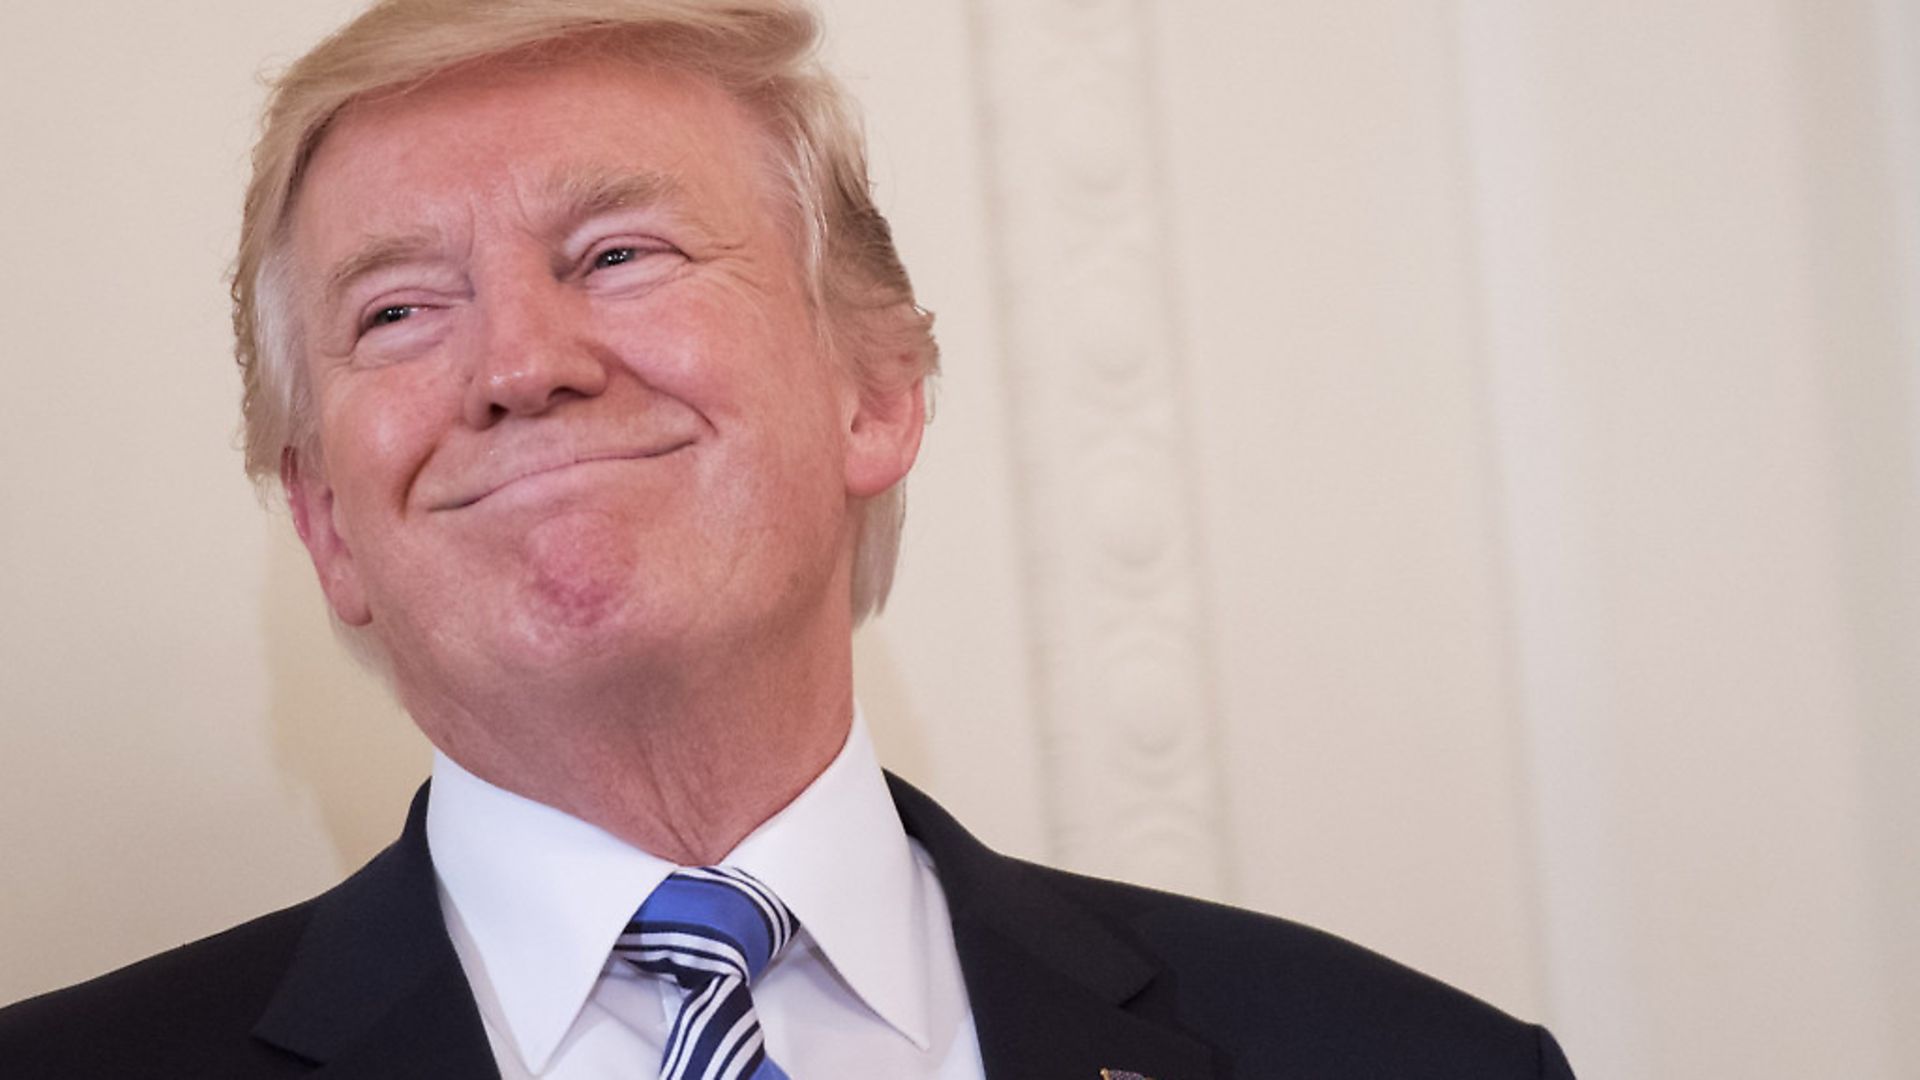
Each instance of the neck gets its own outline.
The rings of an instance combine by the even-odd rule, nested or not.
[[[716,864],[748,834],[787,805],[821,773],[843,746],[852,721],[851,633],[787,637],[816,642],[805,648],[727,649],[706,662],[685,656],[626,668],[619,677],[598,683],[561,677],[488,695],[479,701],[408,692],[408,680],[400,680],[402,700],[433,743],[477,777],[595,825],[644,851],[680,865]]]

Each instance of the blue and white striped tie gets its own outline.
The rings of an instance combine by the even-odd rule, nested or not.
[[[765,1055],[763,1035],[751,998],[749,986],[792,937],[798,925],[793,915],[765,884],[740,869],[726,867],[684,869],[669,876],[645,901],[617,942],[614,952],[644,971],[673,978],[687,993],[670,1033],[660,1072],[662,1080],[788,1080],[787,1074]]]

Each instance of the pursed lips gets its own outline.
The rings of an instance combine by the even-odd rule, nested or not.
[[[495,473],[472,485],[463,485],[464,490],[450,499],[438,500],[430,508],[435,511],[458,510],[478,504],[489,497],[526,480],[593,463],[647,460],[666,456],[693,444],[693,438],[680,438],[657,445],[587,452],[570,452],[559,455],[538,456],[510,468],[503,473]]]

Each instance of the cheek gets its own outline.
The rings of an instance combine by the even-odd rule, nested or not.
[[[780,291],[761,296],[740,283],[719,277],[658,294],[644,304],[604,309],[599,326],[601,340],[633,376],[657,391],[683,401],[716,423],[727,418],[747,417],[758,424],[775,405],[787,412],[809,410],[815,403],[807,399],[821,389],[813,378],[824,365],[817,355],[815,331],[799,297]]]
[[[739,343],[725,331],[725,312],[717,309],[710,298],[687,292],[630,307],[604,310],[597,321],[596,336],[627,372],[648,388],[685,403],[711,419],[714,413],[725,412],[731,369],[738,365]]]
[[[336,495],[351,510],[397,512],[404,508],[412,482],[458,408],[457,396],[447,394],[444,382],[422,368],[398,367],[347,375],[354,382],[339,387],[329,397],[321,422],[321,443],[332,476],[347,482],[336,488]]]

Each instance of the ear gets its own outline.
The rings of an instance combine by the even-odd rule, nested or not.
[[[854,390],[846,448],[846,481],[848,494],[861,499],[879,495],[906,477],[915,461],[926,422],[925,378],[916,378],[900,386],[879,391]]]
[[[280,476],[295,528],[315,567],[321,587],[335,615],[348,625],[363,626],[373,620],[351,551],[338,530],[334,515],[334,493],[318,468],[303,459],[293,447],[283,449]]]

